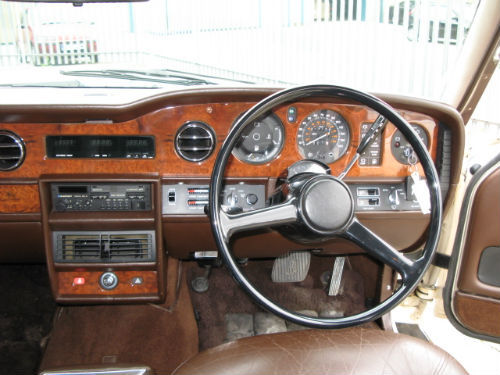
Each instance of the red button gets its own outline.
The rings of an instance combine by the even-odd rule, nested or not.
[[[73,285],[84,285],[85,283],[85,278],[83,277],[75,277],[73,281]]]

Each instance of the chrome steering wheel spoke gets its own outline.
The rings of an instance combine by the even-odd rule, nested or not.
[[[351,223],[345,231],[344,236],[346,238],[353,242],[365,250],[366,252],[390,267],[400,273],[404,281],[410,280],[414,277],[417,270],[417,263],[407,258],[392,246],[377,235],[364,225],[354,218]]]
[[[222,233],[226,242],[230,239],[233,234],[243,231],[264,228],[296,222],[297,218],[297,208],[294,202],[294,198],[281,204],[267,207],[242,213],[234,214],[230,214],[225,212],[221,209],[219,214]]]

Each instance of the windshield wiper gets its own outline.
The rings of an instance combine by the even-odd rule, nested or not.
[[[71,76],[91,77],[100,78],[122,79],[126,80],[137,81],[152,82],[166,84],[183,85],[187,86],[196,85],[209,85],[214,83],[199,78],[178,74],[166,74],[155,71],[120,70],[111,69],[109,70],[83,70],[61,71],[61,74]]]
[[[71,80],[73,81],[49,82],[20,83],[0,84],[0,87],[23,88],[91,88],[114,89],[158,89],[162,86],[126,86],[104,85],[87,85],[77,80]]]
[[[50,82],[45,82],[23,83],[18,83],[0,84],[0,87],[39,87],[62,88],[80,88],[85,86],[81,82],[77,80],[72,81]]]
[[[228,81],[237,82],[245,84],[255,84],[255,82],[232,78],[228,78],[215,76],[202,74],[196,74],[197,76],[207,78],[219,80],[223,80]],[[168,72],[185,74],[185,72],[169,69],[161,69],[158,71],[154,71],[157,72]],[[163,73],[161,74],[166,74],[164,73]]]

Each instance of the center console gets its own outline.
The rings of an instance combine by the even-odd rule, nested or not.
[[[110,176],[80,175],[76,176],[64,175],[44,175],[40,180],[41,206],[46,256],[53,294],[56,300],[61,303],[80,303],[143,302],[161,302],[165,296],[165,258],[162,241],[160,180],[155,177],[145,177],[141,175],[132,175],[116,177]]]

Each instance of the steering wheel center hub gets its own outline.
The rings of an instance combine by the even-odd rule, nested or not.
[[[317,233],[327,235],[337,234],[347,227],[353,217],[354,209],[353,197],[347,185],[333,176],[316,176],[305,185],[300,198],[300,210],[304,223],[312,230]]]

